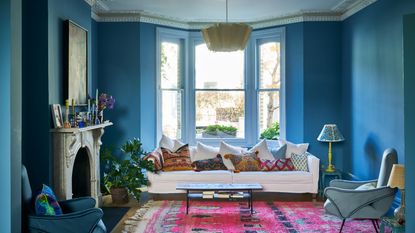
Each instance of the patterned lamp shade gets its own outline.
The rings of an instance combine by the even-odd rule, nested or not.
[[[343,136],[339,130],[336,124],[325,124],[320,134],[317,139],[318,141],[327,142],[338,142],[343,141],[345,140]]]

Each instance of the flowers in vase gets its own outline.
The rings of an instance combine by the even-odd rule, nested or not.
[[[98,103],[98,111],[102,111],[107,108],[109,109],[113,109],[115,102],[115,98],[112,97],[112,96],[105,93],[103,93],[99,96]]]

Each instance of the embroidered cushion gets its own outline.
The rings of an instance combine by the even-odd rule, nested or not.
[[[261,171],[261,167],[259,159],[257,157],[258,151],[257,151],[253,153],[249,153],[241,155],[226,154],[224,157],[230,160],[234,166],[235,170],[242,171]]]
[[[239,156],[243,155],[244,151],[245,151],[244,148],[240,147],[236,147],[228,144],[222,141],[220,145],[219,154],[221,154],[223,161],[228,170],[235,170],[235,168],[231,160],[225,157],[226,153],[227,154],[239,155]],[[238,170],[237,168],[236,170]]]
[[[43,184],[41,189],[36,196],[35,201],[35,209],[36,215],[53,215],[53,216],[62,214],[62,210],[58,202],[56,197],[51,188],[44,184]]]
[[[161,149],[162,153],[163,161],[163,171],[174,171],[189,170],[193,170],[191,163],[189,150],[189,146],[186,144],[174,152],[168,149],[162,147]]]
[[[155,168],[155,172],[156,171],[162,170],[163,166],[163,162],[161,156],[161,155],[158,151],[154,151],[150,153],[143,157],[143,160],[148,160],[153,162]]]
[[[296,171],[309,171],[308,168],[308,157],[309,153],[307,152],[306,152],[302,154],[298,154],[292,153],[291,156],[292,163],[294,164],[294,167]]]
[[[285,159],[281,159],[269,160],[260,160],[261,162],[261,170],[264,171],[292,171],[294,170],[294,166],[291,159],[289,158]]]
[[[208,170],[227,170],[227,168],[224,164],[221,155],[218,154],[216,158],[202,160],[194,161],[192,164],[195,170],[199,171]]]

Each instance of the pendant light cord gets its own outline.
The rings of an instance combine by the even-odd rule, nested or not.
[[[228,23],[228,0],[226,0],[226,23]]]

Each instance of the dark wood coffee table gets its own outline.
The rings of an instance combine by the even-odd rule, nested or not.
[[[209,183],[208,183],[180,183],[176,185],[176,190],[186,190],[186,214],[188,214],[189,206],[189,199],[203,199],[203,192],[212,191],[214,192],[213,197],[208,199],[227,199],[229,200],[244,199],[248,200],[248,209],[249,207],[252,215],[253,211],[253,190],[261,190],[264,188],[258,183],[234,184]],[[221,198],[219,192],[229,193],[229,197]]]

